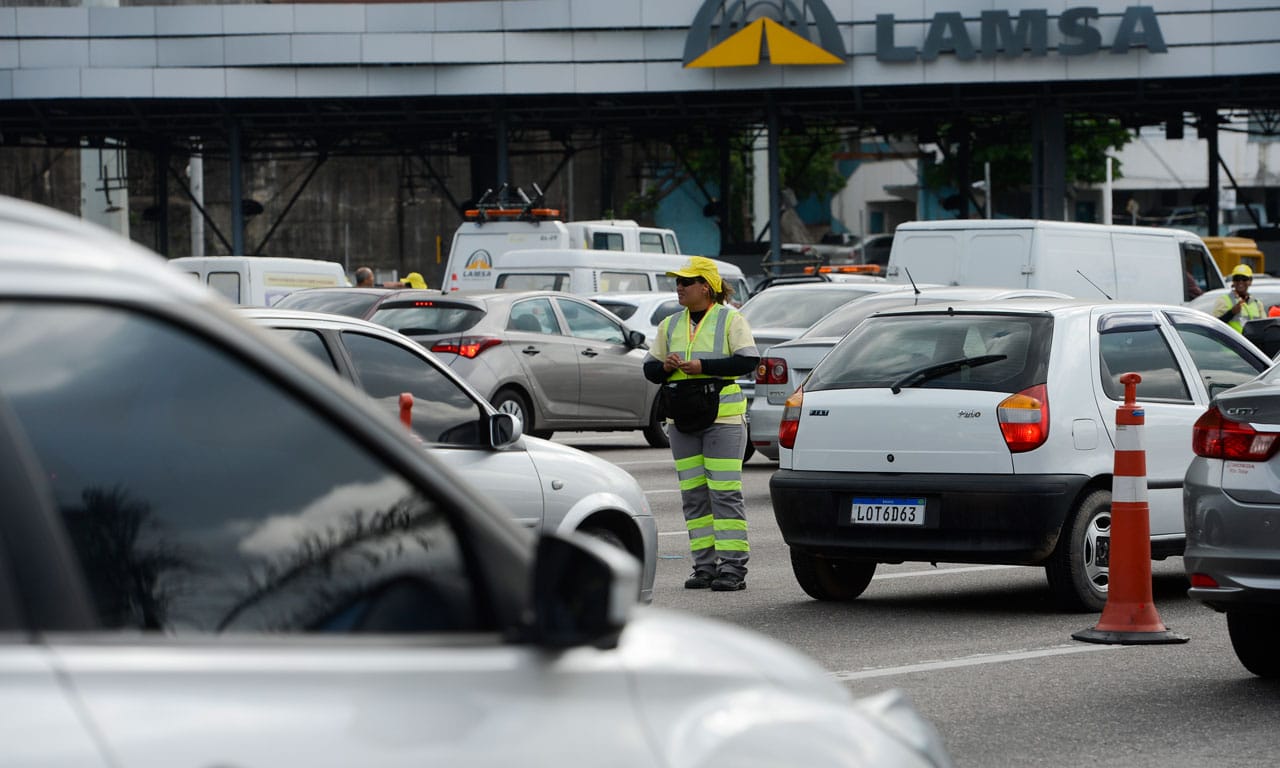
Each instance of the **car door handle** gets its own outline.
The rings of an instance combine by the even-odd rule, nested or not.
[[[599,353],[593,349],[587,348],[589,349],[584,349],[581,353],[583,356],[592,357],[598,356]]]
[[[535,355],[540,353],[540,350],[536,346],[530,345],[523,349],[522,353],[526,355]]]

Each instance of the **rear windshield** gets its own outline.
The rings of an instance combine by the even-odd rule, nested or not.
[[[597,299],[594,301],[601,306],[607,309],[621,319],[626,320],[633,316],[638,308],[636,305],[622,302],[613,302]]]
[[[564,290],[569,284],[569,275],[565,273],[504,273],[498,275],[495,284],[497,288],[513,290]]]
[[[338,290],[315,289],[304,291],[296,291],[286,295],[273,305],[277,307],[336,314],[359,318],[364,316],[368,310],[381,296],[376,293],[354,293]]]
[[[751,298],[742,308],[742,312],[752,327],[757,328],[773,327],[780,328],[807,328],[832,310],[871,291],[860,291],[856,289],[812,290],[800,291],[766,290]]]
[[[449,333],[464,331],[475,325],[485,314],[483,309],[473,305],[434,300],[422,300],[383,304],[370,318],[371,321],[408,335],[419,335]]]
[[[906,295],[893,299],[889,299],[851,302],[832,311],[811,326],[800,337],[834,337],[842,336],[851,330],[859,323],[874,313],[907,306],[928,304],[946,300],[942,299]]]
[[[908,387],[978,390],[1014,393],[1046,382],[1053,320],[1048,316],[985,314],[928,314],[869,318],[848,335],[819,363],[803,386],[807,392],[826,389]]]

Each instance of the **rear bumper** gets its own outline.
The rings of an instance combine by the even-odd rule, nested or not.
[[[1011,564],[1041,564],[1054,549],[1065,519],[1088,477],[1080,475],[1044,475],[1024,476],[994,475],[846,473],[779,470],[771,477],[770,490],[775,516],[787,545],[816,554],[891,562],[928,561]],[[923,526],[853,525],[849,520],[853,496],[919,496],[927,499]]]
[[[1223,492],[1221,486],[1221,467],[1200,458],[1191,463],[1184,485],[1184,521],[1187,532],[1183,564],[1188,575],[1202,574],[1210,577],[1219,585],[1215,588],[1193,586],[1187,590],[1189,597],[1219,611],[1252,609],[1280,611],[1280,509],[1277,505],[1242,502]]]

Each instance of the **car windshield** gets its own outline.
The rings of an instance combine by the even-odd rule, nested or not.
[[[742,307],[741,311],[752,327],[807,328],[832,310],[872,291],[861,291],[856,288],[843,287],[839,289],[794,291],[777,289],[765,291],[754,296]]]
[[[383,304],[370,318],[373,322],[409,335],[452,333],[469,329],[484,317],[486,311],[474,305],[438,300],[415,300]]]
[[[296,291],[281,298],[274,306],[278,308],[322,312],[362,318],[379,298],[379,293],[355,293],[339,290],[314,289],[316,290]]]
[[[838,343],[814,370],[804,385],[804,390],[905,387],[938,388],[1018,392],[1046,381],[1053,320],[1048,316],[930,313],[870,318]]]

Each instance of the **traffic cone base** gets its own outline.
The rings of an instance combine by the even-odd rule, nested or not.
[[[1160,630],[1125,631],[1114,631],[1100,630],[1095,627],[1077,632],[1072,635],[1073,639],[1085,642],[1104,644],[1138,645],[1143,644],[1171,644],[1188,642],[1189,638],[1166,629]]]

